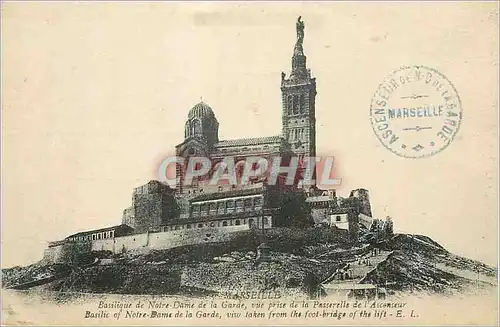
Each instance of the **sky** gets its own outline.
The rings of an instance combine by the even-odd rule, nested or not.
[[[396,231],[427,235],[454,253],[496,265],[498,255],[497,174],[498,154],[498,10],[494,3],[383,4],[379,3],[260,3],[256,4],[230,3],[41,3],[27,2],[2,4],[2,266],[24,265],[40,259],[48,241],[58,240],[78,231],[120,224],[123,210],[131,204],[132,189],[156,178],[157,163],[173,153],[175,146],[183,141],[184,125],[189,109],[202,99],[213,108],[220,125],[218,138],[225,139],[277,135],[281,132],[280,73],[290,71],[295,36],[295,21],[300,14],[305,24],[304,51],[313,76],[317,78],[317,155],[334,155],[342,184],[336,193],[348,197],[350,190],[362,187],[369,190],[374,215],[381,218],[391,215]],[[387,150],[376,137],[370,124],[370,102],[380,82],[400,66],[424,65],[438,70],[452,82],[461,98],[463,117],[459,132],[450,146],[434,156],[418,159],[403,158]]]

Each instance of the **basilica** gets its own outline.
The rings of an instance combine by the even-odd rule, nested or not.
[[[212,162],[212,172],[216,170],[223,158],[230,157],[234,158],[236,168],[240,169],[247,158],[259,156],[268,159],[280,157],[284,166],[291,157],[314,157],[316,153],[315,137],[316,133],[315,103],[316,91],[316,82],[307,66],[303,47],[304,33],[304,24],[300,16],[296,23],[297,38],[293,51],[290,74],[282,73],[280,83],[282,106],[282,122],[281,135],[225,140],[220,140],[218,135],[219,123],[213,109],[206,103],[202,101],[189,110],[184,130],[184,140],[175,147],[176,155],[181,158],[198,157],[208,157]],[[182,165],[177,165],[176,173],[179,178],[175,189],[165,191],[163,197],[171,197],[178,207],[178,222],[184,222],[186,218],[193,220],[209,217],[223,217],[220,226],[231,225],[233,220],[224,220],[229,216],[241,216],[246,218],[234,220],[234,224],[253,222],[257,227],[272,226],[272,209],[280,205],[279,201],[270,201],[269,195],[271,187],[266,184],[266,180],[257,179],[246,185],[209,185],[210,175],[195,179],[186,186],[184,182],[186,167]],[[163,227],[169,229],[175,219],[171,211],[167,212],[168,205],[162,210],[163,218],[159,218],[151,225],[151,211],[144,216],[137,210],[135,203],[141,200],[141,192],[136,188],[132,206],[125,211],[123,222],[139,230]],[[273,188],[274,193],[283,191],[283,182]],[[214,221],[200,223],[219,226],[216,218]],[[163,185],[158,188],[169,188]],[[262,213],[267,209],[266,214]]]
[[[115,252],[141,247],[168,248],[189,244],[227,240],[229,235],[234,232],[256,229],[263,230],[275,227],[311,226],[323,224],[345,230],[352,240],[357,240],[359,227],[364,224],[368,228],[372,221],[368,191],[364,189],[353,190],[348,198],[338,198],[334,190],[322,191],[313,185],[306,188],[295,184],[289,187],[280,182],[270,185],[265,179],[257,178],[244,185],[210,185],[203,176],[186,185],[184,182],[186,167],[178,164],[176,168],[177,182],[174,188],[156,179],[133,189],[131,205],[123,211],[122,223],[116,226],[72,234],[62,241],[51,242],[48,253],[63,253],[60,247],[77,242],[88,242],[89,250],[107,250]],[[201,157],[210,158],[215,168],[226,157],[233,157],[237,167],[248,158],[256,156],[266,158],[281,157],[285,166],[287,158],[316,157],[316,118],[315,114],[316,82],[307,66],[303,47],[304,33],[304,23],[299,16],[296,25],[296,40],[291,61],[291,72],[287,74],[283,72],[280,79],[281,107],[282,126],[280,135],[228,140],[221,140],[218,135],[219,123],[213,109],[202,101],[189,110],[184,130],[184,140],[174,148],[179,158]],[[302,204],[294,207],[297,201]],[[300,224],[296,225],[296,220],[300,220]]]
[[[292,68],[288,78],[284,71],[281,75],[282,122],[281,135],[253,138],[247,138],[231,140],[220,140],[218,136],[219,123],[213,110],[208,104],[201,102],[195,105],[189,112],[185,126],[184,141],[176,146],[176,155],[185,158],[192,156],[202,156],[211,158],[214,168],[224,157],[231,156],[235,158],[236,166],[247,158],[257,156],[267,158],[278,156],[282,158],[299,157],[314,157],[316,153],[316,123],[315,110],[316,82],[306,64],[306,57],[303,50],[304,30],[304,23],[299,16],[296,26],[297,38],[292,57]],[[188,193],[206,191],[202,184],[207,184],[200,181],[199,185],[193,185]],[[184,194],[182,179],[183,175],[181,166],[176,173],[181,177],[176,189]]]

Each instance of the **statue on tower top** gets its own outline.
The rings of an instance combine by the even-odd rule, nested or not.
[[[297,39],[294,53],[297,54],[303,54],[303,49],[304,31],[304,27],[305,29],[304,23],[301,19],[301,16],[299,16],[296,25]]]
[[[297,38],[297,44],[303,45],[304,33],[304,23],[301,19],[301,16],[299,16],[296,24]]]

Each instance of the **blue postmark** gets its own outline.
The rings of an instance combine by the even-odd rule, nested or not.
[[[392,152],[400,156],[410,158],[419,158],[433,155],[443,150],[451,144],[459,129],[462,118],[462,108],[460,98],[453,84],[441,73],[434,69],[422,66],[411,66],[398,69],[388,76],[379,86],[372,99],[370,110],[371,124],[376,135],[383,145]]]

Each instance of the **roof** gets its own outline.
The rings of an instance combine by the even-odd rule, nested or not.
[[[210,106],[205,103],[202,101],[197,104],[190,110],[188,115],[188,119],[197,118],[211,118],[215,117],[214,113]]]
[[[268,136],[268,137],[246,138],[243,139],[225,140],[220,141],[214,145],[214,147],[219,148],[223,147],[242,146],[254,145],[269,144],[281,143],[283,139],[279,136]]]
[[[121,225],[112,226],[104,228],[86,231],[79,232],[68,236],[68,237],[65,238],[68,239],[77,236],[81,236],[96,233],[109,231],[114,230],[119,230],[117,229],[124,230],[132,231],[135,229],[125,224],[119,224]]]
[[[191,199],[190,200],[191,203],[200,201],[213,200],[232,197],[259,194],[263,193],[265,189],[264,187],[260,187],[258,188],[254,188],[239,190],[233,190],[229,191],[221,192],[208,193],[197,196]]]

